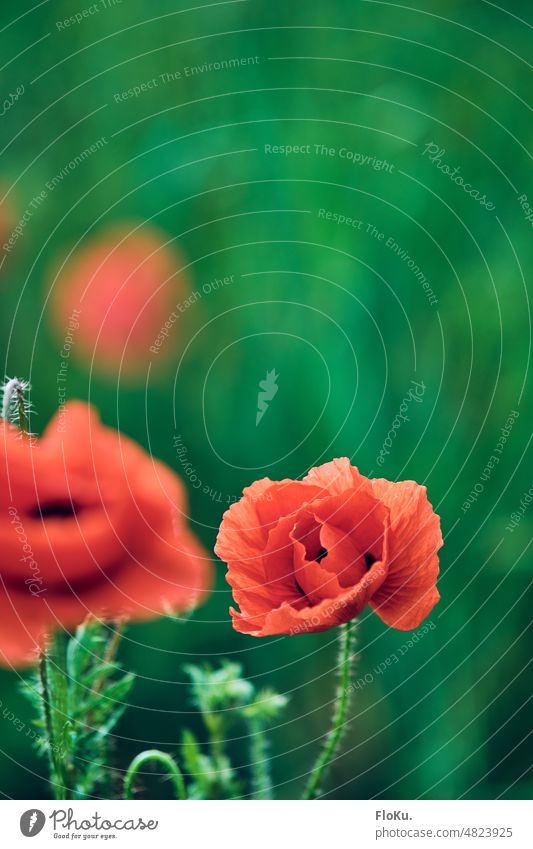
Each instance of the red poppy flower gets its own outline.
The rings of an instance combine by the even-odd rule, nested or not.
[[[426,488],[412,481],[394,482],[366,478],[344,457],[312,469],[302,481],[273,482],[267,478],[255,482],[224,515],[215,549],[218,556],[229,564],[227,577],[240,610],[230,609],[235,630],[257,636],[321,631],[353,619],[368,605],[389,625],[402,630],[415,629],[429,613],[440,598],[435,584],[439,570],[437,552],[442,544],[440,522],[426,496]]]
[[[155,361],[150,350],[175,307],[185,296],[188,286],[178,258],[158,231],[147,227],[137,229],[117,226],[92,239],[75,251],[54,282],[51,297],[52,315],[58,338],[67,341],[66,353],[95,363],[96,367],[107,372],[120,368],[126,377],[135,377],[144,371],[149,361],[159,362],[175,351],[176,327],[160,348]]]
[[[30,444],[9,424],[0,428],[0,514],[3,518],[0,524],[0,660],[11,665],[31,660],[31,653],[51,628],[76,626],[90,613],[107,617],[127,616],[138,620],[193,607],[206,598],[211,582],[210,560],[185,523],[186,507],[183,485],[169,468],[149,456],[132,440],[101,424],[95,410],[80,402],[68,403],[49,425],[43,437]]]

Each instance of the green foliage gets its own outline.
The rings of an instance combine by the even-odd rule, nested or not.
[[[190,780],[188,798],[197,799],[211,798],[215,789],[219,783],[216,768],[211,757],[203,752],[201,747],[192,731],[185,729],[182,734],[181,756]]]
[[[224,749],[224,742],[235,723],[243,722],[248,730],[250,745],[250,763],[253,794],[258,797],[267,798],[272,790],[269,769],[268,747],[265,734],[266,727],[287,704],[287,698],[271,689],[265,689],[257,692],[252,683],[242,677],[242,665],[224,660],[219,669],[214,670],[208,665],[203,666],[189,665],[185,668],[192,680],[193,700],[200,711],[210,737],[210,756],[202,755],[198,743],[189,731],[184,738],[184,756],[195,776],[192,793],[198,798],[217,798],[221,793],[224,797],[235,798],[239,793],[240,785]]]
[[[284,695],[278,694],[273,688],[268,687],[259,691],[251,702],[243,707],[242,714],[244,718],[264,724],[276,718],[280,711],[284,709],[288,702],[288,698]]]
[[[193,799],[233,799],[248,795],[243,781],[235,768],[226,749],[231,730],[240,724],[246,728],[250,743],[252,795],[258,798],[269,798],[271,794],[271,783],[269,771],[269,749],[265,733],[266,728],[287,704],[287,698],[268,687],[258,692],[251,682],[242,677],[242,665],[224,660],[217,670],[210,666],[186,665],[186,671],[192,682],[192,701],[199,711],[208,734],[208,746],[202,745],[190,729],[182,731],[181,758],[188,780],[187,797]],[[140,765],[149,760],[159,760],[173,776],[175,770],[181,774],[176,763],[169,755],[152,751],[139,754],[128,768],[125,786],[125,798],[131,798],[133,778]]]
[[[38,742],[39,751],[48,753],[52,771],[52,781],[56,798],[84,799],[90,796],[109,779],[109,735],[127,706],[125,700],[133,685],[134,674],[124,673],[114,657],[121,626],[112,634],[110,627],[89,618],[70,639],[63,633],[56,634],[50,646],[41,658],[38,675],[34,675],[24,686],[25,692],[39,713],[36,723],[41,732]]]
[[[194,703],[204,715],[216,711],[237,709],[249,703],[254,693],[254,689],[251,683],[241,677],[242,671],[241,665],[233,662],[223,661],[220,669],[214,670],[208,665],[202,667],[190,664],[185,666],[185,670],[191,679]]]
[[[270,769],[270,745],[264,728],[283,710],[288,701],[287,697],[277,693],[270,688],[265,688],[257,693],[253,700],[242,709],[242,715],[247,722],[250,751],[250,760],[253,794],[254,798],[265,799],[272,798],[273,793]]]

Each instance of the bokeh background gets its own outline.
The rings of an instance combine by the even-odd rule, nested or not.
[[[5,373],[31,379],[35,430],[40,433],[58,405],[57,375],[71,307],[78,297],[81,276],[89,277],[125,232],[132,241],[149,231],[165,260],[131,275],[126,306],[111,307],[125,277],[120,262],[95,275],[94,294],[89,285],[70,349],[65,397],[91,399],[106,422],[122,429],[175,469],[188,485],[192,526],[211,551],[223,511],[255,477],[298,477],[320,462],[346,454],[366,474],[424,482],[444,527],[440,603],[429,619],[435,626],[384,673],[375,673],[411,636],[387,628],[371,613],[360,618],[358,675],[372,678],[356,695],[342,756],[335,763],[326,790],[334,798],[525,798],[530,796],[530,598],[532,507],[522,500],[531,487],[531,394],[527,389],[531,335],[527,288],[531,257],[530,180],[531,7],[528,2],[419,2],[416,8],[387,2],[323,0],[302,4],[265,0],[197,4],[173,2],[24,2],[0,10],[3,111],[0,124],[1,342]],[[216,562],[216,591],[187,623],[167,619],[129,628],[121,658],[139,677],[113,743],[117,767],[143,748],[157,746],[176,753],[182,726],[199,729],[182,667],[185,662],[233,658],[257,684],[271,684],[292,699],[270,736],[279,796],[295,799],[328,723],[335,665],[334,633],[255,640],[231,631],[223,564]],[[7,798],[48,797],[47,766],[13,724],[0,714],[0,789]],[[0,670],[2,708],[29,723],[31,711],[19,692],[19,673]],[[376,462],[412,380],[424,385],[423,398],[410,407],[381,466]],[[274,368],[279,391],[256,427],[259,382]],[[485,471],[511,412],[518,412],[495,468]],[[149,349],[175,304],[179,315],[156,354]],[[246,739],[234,739],[230,751],[245,775],[248,761]],[[452,179],[454,168],[477,193],[474,198]],[[346,216],[361,224],[340,223],[325,212]],[[73,271],[78,256],[90,257]]]

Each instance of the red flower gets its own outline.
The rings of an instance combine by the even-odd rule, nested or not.
[[[133,441],[101,424],[95,411],[81,402],[68,403],[49,425],[43,437],[32,444],[20,439],[19,431],[7,424],[0,428],[1,521],[0,526],[0,659],[11,665],[31,660],[31,651],[40,644],[47,632],[58,626],[75,627],[90,613],[108,617],[123,615],[139,620],[190,608],[206,598],[211,582],[210,560],[185,523],[186,507],[183,486],[171,470],[148,455]]]
[[[235,630],[255,636],[321,631],[353,619],[368,605],[389,625],[402,630],[416,628],[440,599],[435,583],[439,572],[437,552],[442,544],[439,517],[434,513],[426,495],[426,488],[412,481],[394,482],[364,477],[345,457],[311,470],[304,480],[273,482],[265,477],[244,490],[243,498],[224,514],[214,552],[228,564],[227,578],[241,611],[230,609]]]
[[[66,356],[83,357],[107,373],[120,368],[126,377],[140,375],[153,358],[150,349],[176,306],[184,297],[188,287],[176,256],[158,231],[145,227],[137,229],[121,226],[111,228],[77,249],[53,282],[51,301],[54,324],[59,339],[68,341]],[[163,344],[157,350],[157,363],[174,352],[177,330],[174,326]]]

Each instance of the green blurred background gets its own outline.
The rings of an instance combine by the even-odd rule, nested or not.
[[[529,645],[531,507],[512,534],[505,528],[531,483],[531,394],[525,390],[530,348],[530,317],[525,280],[531,260],[531,227],[517,198],[531,189],[528,55],[530,4],[437,1],[417,11],[387,3],[332,0],[301,4],[264,0],[210,4],[110,2],[66,29],[56,23],[91,5],[25,1],[1,10],[2,98],[24,85],[24,93],[1,117],[2,242],[52,175],[101,136],[107,143],[49,193],[0,269],[4,371],[31,379],[38,432],[55,410],[58,343],[46,302],[53,265],[75,245],[119,222],[151,222],[167,233],[181,252],[193,291],[212,279],[235,275],[233,283],[203,297],[176,322],[173,358],[149,357],[138,381],[118,379],[117,369],[97,372],[79,358],[69,367],[68,398],[91,398],[107,423],[120,427],[184,475],[173,441],[180,434],[200,488],[189,483],[191,522],[210,551],[226,504],[256,477],[298,477],[320,462],[348,454],[365,474],[424,482],[443,523],[441,602],[429,618],[436,626],[395,664],[357,693],[342,757],[334,764],[329,785],[335,798],[525,798],[531,795]],[[231,599],[222,564],[216,563],[216,592],[188,623],[164,620],[130,628],[121,656],[139,678],[114,743],[118,767],[143,748],[157,746],[176,752],[183,724],[199,729],[181,665],[196,660],[237,659],[252,679],[292,695],[284,721],[271,731],[274,774],[280,796],[295,798],[327,724],[333,690],[334,633],[257,640],[233,633],[227,611]],[[0,716],[0,789],[8,798],[48,797],[45,762],[36,756],[24,734]],[[360,617],[360,674],[371,673],[409,639],[370,614]],[[422,404],[412,404],[381,469],[375,461],[413,379],[426,385]],[[484,490],[465,513],[461,507],[477,485],[512,410],[521,413]],[[446,150],[441,159],[495,205],[488,211],[423,154],[430,142]],[[28,723],[30,710],[19,693],[18,673],[0,671],[2,705]],[[255,425],[258,383],[274,367],[280,389],[259,426]],[[432,304],[407,262],[385,244],[389,236],[417,263],[438,300]],[[179,69],[183,75],[118,103],[114,94]],[[252,63],[185,76],[185,68],[234,58],[259,57]],[[342,147],[391,164],[381,170],[343,158]],[[309,153],[284,155],[265,152],[265,145],[310,145]],[[247,772],[247,741],[238,738],[231,745],[234,762]],[[320,217],[321,208],[362,221],[358,229]],[[317,156],[315,144],[335,151]]]

